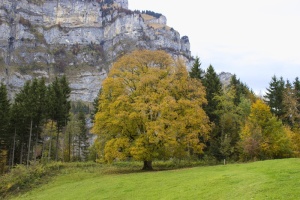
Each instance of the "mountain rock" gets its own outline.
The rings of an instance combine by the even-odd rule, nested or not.
[[[165,50],[175,59],[179,58],[184,60],[189,67],[192,61],[189,39],[186,35],[181,38],[179,33],[172,28],[167,26],[167,18],[163,15],[151,15],[128,9],[128,0],[0,0],[0,81],[7,84],[12,96],[24,85],[25,81],[37,77],[44,77],[49,82],[57,75],[67,74],[72,89],[71,98],[74,102],[78,100],[92,102],[101,87],[102,80],[106,77],[113,62],[121,56],[136,49]]]
[[[229,85],[232,77],[234,75],[228,72],[221,72],[218,76],[223,86],[225,86],[225,87]]]

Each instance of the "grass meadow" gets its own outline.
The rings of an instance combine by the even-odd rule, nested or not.
[[[49,182],[18,196],[11,197],[11,199],[28,200],[53,200],[57,199],[62,200],[87,199],[91,200],[106,199],[130,200],[135,199],[151,200],[166,199],[238,199],[300,199],[300,159],[283,159],[281,160],[275,160],[261,161],[249,163],[199,167],[172,170],[145,172],[138,171],[138,168],[118,173],[117,168],[105,173],[101,170],[108,169],[103,167],[99,168],[94,165],[77,168],[65,168],[56,176],[52,178]]]

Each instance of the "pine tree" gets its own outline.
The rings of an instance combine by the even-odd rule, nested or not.
[[[282,117],[284,123],[286,123],[292,127],[296,126],[294,125],[298,126],[300,118],[300,107],[299,103],[297,99],[297,94],[295,88],[293,88],[291,84],[287,79],[287,81],[284,92],[283,93],[283,107],[284,113]]]
[[[3,173],[5,165],[7,164],[9,148],[11,137],[9,133],[10,110],[10,104],[7,93],[7,90],[5,85],[1,83],[0,88],[0,136],[0,174]]]
[[[214,123],[215,125],[210,134],[210,140],[206,143],[207,149],[212,155],[221,160],[222,156],[222,155],[220,151],[221,133],[220,127],[218,125],[220,120],[219,116],[216,112],[218,104],[218,102],[215,98],[215,96],[223,94],[222,93],[222,85],[219,78],[214,69],[212,65],[210,65],[207,70],[203,80],[203,84],[206,89],[206,93],[207,105],[204,105],[204,109],[210,120],[210,121]]]
[[[13,106],[12,113],[13,117],[21,121],[15,122],[20,127],[15,127],[14,130],[18,135],[20,140],[21,146],[21,150],[19,151],[23,154],[23,146],[27,147],[27,159],[26,161],[28,166],[31,157],[32,146],[35,146],[34,155],[34,160],[36,160],[37,144],[40,137],[41,130],[41,126],[44,122],[46,109],[46,88],[44,79],[34,79],[31,81],[27,81],[21,91],[16,95],[15,102]],[[23,155],[20,156],[20,162],[22,162]],[[35,144],[33,145],[34,140]]]
[[[99,97],[101,94],[101,90],[103,89],[100,89],[98,94],[96,98],[94,99],[93,104],[93,111],[92,109],[90,117],[92,121],[93,123],[95,119],[95,115],[98,111],[99,101]]]
[[[254,102],[256,98],[254,93],[251,91],[250,90],[247,85],[241,82],[240,79],[237,79],[236,75],[233,75],[230,82],[229,87],[233,87],[235,91],[235,96],[234,101],[235,105],[238,105],[241,101],[243,97],[250,99]]]
[[[21,164],[23,163],[23,159],[24,149],[28,141],[27,136],[28,124],[27,120],[24,116],[24,110],[21,101],[20,94],[19,92],[16,96],[15,100],[11,107],[11,117],[10,122],[11,126],[10,128],[10,132],[14,132],[14,141],[12,157],[12,164],[17,163]]]
[[[220,95],[222,90],[222,85],[219,78],[214,69],[212,65],[211,64],[208,68],[203,80],[203,84],[206,89],[206,98],[208,103],[207,104],[204,108],[206,112],[209,117],[210,121],[215,122],[217,121],[218,117],[215,113],[216,109],[217,111],[217,106],[218,102],[213,98],[217,95]]]
[[[84,113],[81,110],[78,115],[79,126],[78,143],[78,159],[79,157],[81,161],[84,160],[84,161],[87,160],[88,154],[88,150],[89,144],[87,134],[88,131],[86,125],[86,121]]]
[[[294,92],[299,105],[300,105],[300,82],[298,77],[296,77],[294,82],[293,83]]]
[[[67,80],[65,76],[59,78],[56,77],[55,81],[48,87],[48,104],[48,109],[47,109],[50,119],[56,122],[56,128],[57,132],[56,139],[56,145],[55,158],[56,162],[58,160],[59,144],[60,133],[62,130],[67,124],[67,122],[69,118],[69,113],[71,106],[69,98],[71,90],[68,84]]]
[[[191,67],[191,72],[189,72],[190,77],[193,78],[199,79],[202,80],[204,76],[204,71],[199,67],[201,67],[201,63],[199,57],[196,57],[195,61],[192,68]]]
[[[271,108],[271,112],[275,114],[277,117],[282,118],[284,114],[283,105],[283,94],[285,86],[285,82],[281,76],[279,80],[278,80],[276,76],[273,76],[268,88],[267,89],[266,95],[263,97],[265,98],[267,103],[270,107]]]

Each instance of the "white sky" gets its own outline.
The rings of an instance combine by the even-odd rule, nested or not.
[[[192,55],[199,56],[202,63],[202,68],[206,69],[211,63],[217,72],[229,72],[235,74],[244,82],[257,93],[265,91],[269,84],[273,75],[280,76],[293,82],[296,76],[300,77],[300,0],[190,0],[129,0],[129,8],[132,10],[150,10],[159,13],[161,13],[167,17],[167,24],[179,32],[181,36],[187,35],[190,39]]]

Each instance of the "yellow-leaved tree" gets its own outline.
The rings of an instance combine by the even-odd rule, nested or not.
[[[283,126],[282,121],[278,120],[270,111],[270,107],[260,100],[258,100],[252,104],[251,112],[242,130],[241,134],[241,138],[242,158],[246,160],[251,159],[268,159],[288,157],[292,156],[292,148],[288,130]]]
[[[203,153],[204,144],[208,139],[208,134],[211,128],[210,122],[202,107],[206,102],[205,95],[205,91],[200,81],[189,77],[185,66],[180,62],[175,62],[168,54],[163,51],[158,51],[140,50],[124,56],[117,61],[113,66],[107,78],[103,81],[99,101],[98,111],[95,116],[95,123],[93,129],[93,133],[98,135],[97,144],[101,148],[99,152],[103,152],[103,157],[106,161],[110,162],[116,159],[120,160],[130,158],[144,162],[143,170],[151,170],[153,159],[182,158]]]

